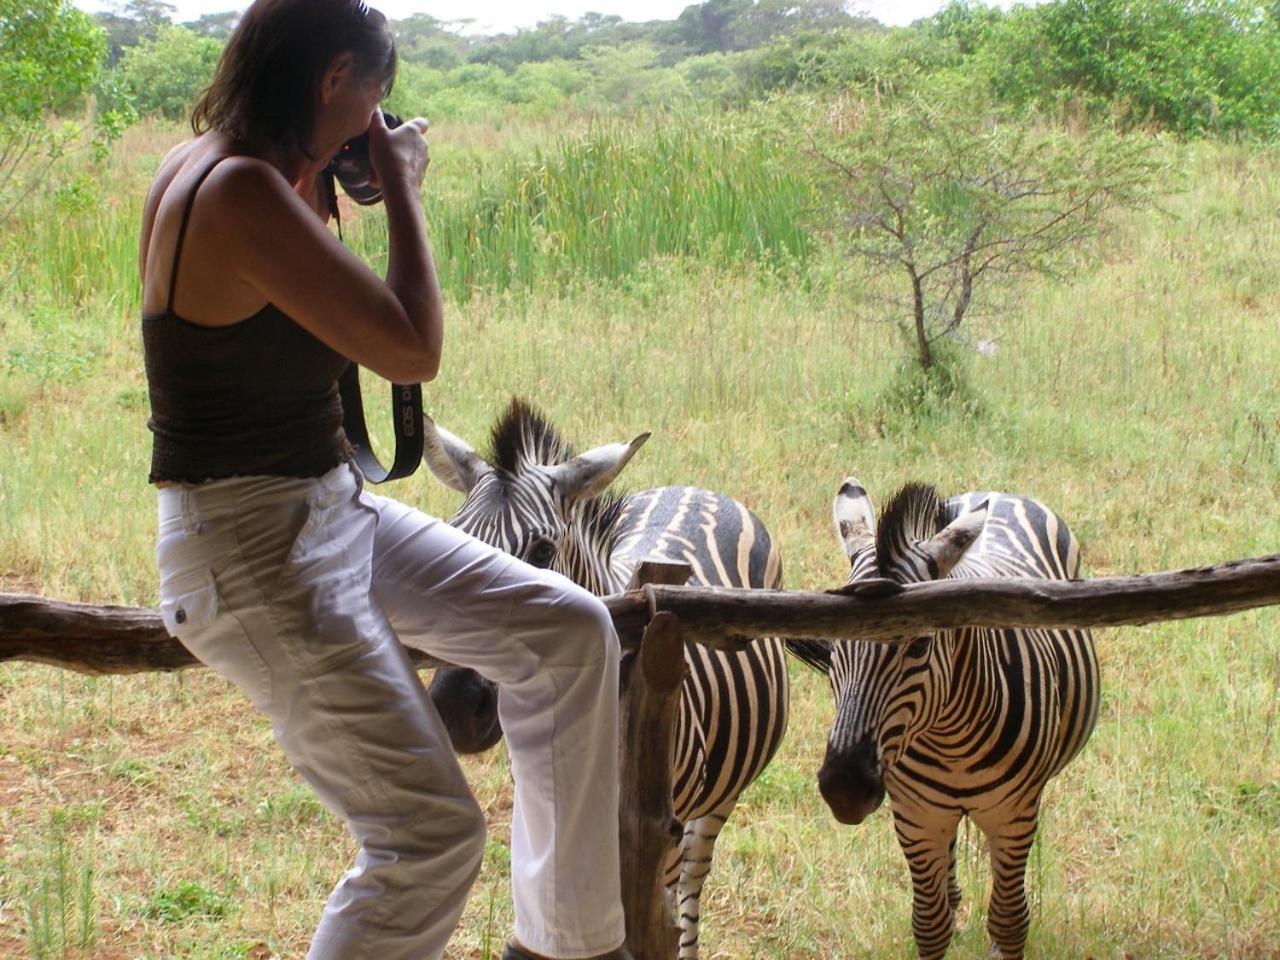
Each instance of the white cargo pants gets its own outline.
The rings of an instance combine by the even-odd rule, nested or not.
[[[244,689],[268,717],[289,761],[331,811],[345,820],[360,846],[357,860],[330,895],[307,956],[313,960],[425,960],[442,956],[482,861],[484,820],[462,774],[445,729],[398,640],[478,672],[499,685],[499,709],[515,780],[511,866],[517,937],[529,948],[552,957],[575,958],[606,952],[622,943],[617,830],[617,642],[608,613],[598,600],[558,574],[530,567],[414,509],[365,491],[357,469],[346,464],[317,479],[249,477],[159,488],[161,610],[166,625],[199,659]]]

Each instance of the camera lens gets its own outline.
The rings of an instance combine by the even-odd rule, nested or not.
[[[377,203],[381,198],[380,190],[369,185],[372,169],[369,157],[369,133],[367,131],[344,144],[326,168],[326,172],[334,176],[347,194],[358,204],[369,205]],[[390,130],[402,125],[404,121],[398,116],[382,110],[384,122]]]

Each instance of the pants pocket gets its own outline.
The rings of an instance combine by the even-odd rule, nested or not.
[[[170,635],[180,639],[185,635],[190,635],[206,627],[216,619],[221,606],[216,584],[211,571],[206,569],[167,579],[161,583],[160,610],[163,622]]]

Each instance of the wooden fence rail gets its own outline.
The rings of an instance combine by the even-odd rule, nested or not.
[[[677,615],[685,635],[707,645],[734,648],[752,637],[781,636],[790,638],[879,641],[912,637],[938,629],[982,626],[996,628],[1095,628],[1214,616],[1280,603],[1280,558],[1279,554],[1172,572],[1071,581],[986,578],[943,580],[900,585],[888,580],[863,580],[849,587],[823,593],[658,586],[645,587],[646,601],[631,593],[605,599],[621,632],[634,631],[657,609]]]
[[[716,647],[737,647],[752,637],[781,636],[800,639],[883,640],[952,627],[1102,627],[1227,614],[1280,602],[1280,554],[1173,572],[1075,581],[1016,579],[945,580],[901,586],[882,580],[862,581],[847,592],[764,591],[654,585],[604,598],[626,643],[633,646],[655,612],[664,610],[677,616],[685,637]],[[0,661],[36,661],[90,674],[118,674],[181,669],[200,665],[179,643],[168,636],[157,613],[144,609],[78,604],[30,596],[0,593]]]

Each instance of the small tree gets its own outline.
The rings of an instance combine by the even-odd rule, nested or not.
[[[840,229],[848,231],[850,250],[877,270],[902,277],[907,293],[901,324],[923,369],[933,366],[935,342],[957,332],[981,293],[1002,279],[1052,271],[1064,255],[1091,241],[1104,227],[1108,210],[1137,206],[1151,196],[1158,167],[1150,141],[1098,131],[1070,133],[1028,120],[1001,118],[975,95],[973,86],[953,80],[886,101],[853,94],[828,105],[809,129],[809,152],[819,163]]]

